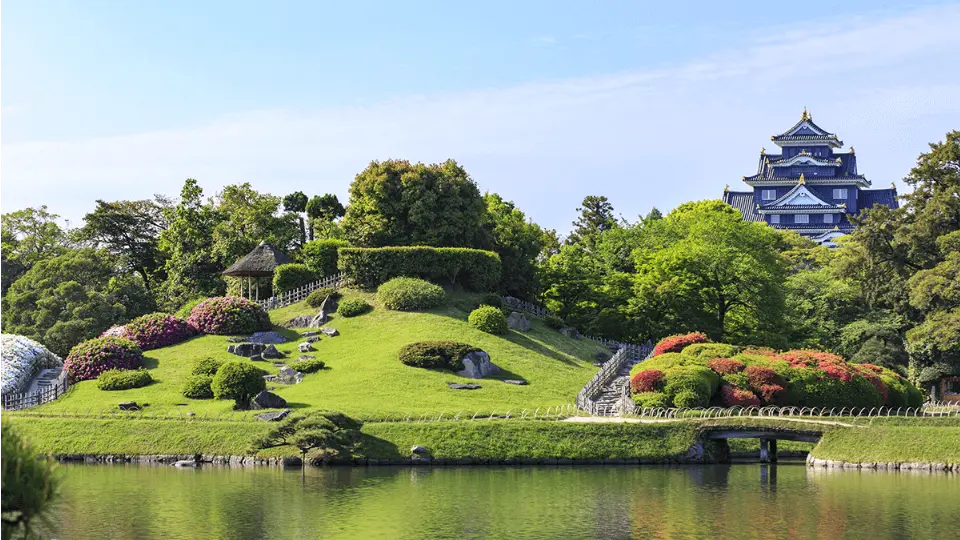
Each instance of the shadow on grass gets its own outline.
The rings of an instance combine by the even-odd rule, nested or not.
[[[363,433],[361,433],[357,449],[359,454],[367,458],[382,459],[397,459],[410,456],[401,453],[400,449],[393,443],[386,440]]]
[[[502,336],[506,340],[540,354],[573,366],[580,365],[566,356],[554,350],[549,348],[517,331],[508,331],[508,333]]]
[[[144,356],[141,363],[143,368],[148,369],[154,369],[158,367],[159,363],[157,359],[150,357]]]

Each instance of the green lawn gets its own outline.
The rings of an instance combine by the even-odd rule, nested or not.
[[[852,428],[836,429],[825,432],[821,441],[811,453],[816,458],[850,462],[915,462],[960,463],[960,427],[933,426],[929,427],[902,426],[892,427],[871,426],[866,428]]]
[[[377,307],[368,314],[352,318],[334,317],[328,326],[338,329],[342,335],[317,342],[313,354],[327,363],[327,370],[305,375],[302,383],[292,386],[274,385],[274,391],[287,400],[289,407],[300,409],[319,408],[336,409],[367,420],[408,415],[473,414],[478,411],[488,414],[573,403],[576,394],[597,370],[591,364],[601,347],[589,341],[568,339],[535,318],[532,330],[497,336],[476,331],[465,320],[476,299],[473,294],[451,294],[447,305],[425,313],[397,312]],[[111,392],[99,390],[94,381],[79,382],[60,400],[29,410],[30,414],[73,414],[116,409],[119,402],[130,400],[149,404],[145,412],[150,415],[177,415],[191,412],[207,417],[231,413],[232,402],[186,399],[180,393],[181,382],[197,359],[210,356],[226,360],[241,360],[225,351],[228,345],[226,336],[200,336],[178,345],[146,352],[146,365],[156,382],[144,388]],[[452,373],[408,367],[396,360],[400,347],[419,340],[453,340],[469,343],[488,352],[493,362],[505,370],[499,378],[526,379],[530,385],[517,386],[490,379],[478,381],[461,378]],[[275,325],[301,314],[312,314],[315,310],[301,303],[270,312]],[[290,355],[285,361],[290,364],[298,358],[296,333],[285,330],[292,341],[277,347]],[[469,391],[448,389],[447,382],[479,382],[483,389]],[[348,296],[363,296],[372,301],[372,295],[349,291]],[[260,366],[275,372],[271,363],[256,362]]]

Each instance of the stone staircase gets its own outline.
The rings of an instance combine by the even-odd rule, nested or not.
[[[601,392],[596,400],[597,406],[597,415],[602,416],[618,416],[621,412],[619,409],[621,399],[625,395],[629,395],[629,374],[634,365],[642,361],[638,359],[629,359],[621,366],[616,375],[609,384],[603,386]]]

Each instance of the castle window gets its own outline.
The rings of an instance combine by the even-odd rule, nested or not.
[[[794,222],[797,224],[808,224],[809,222],[809,215],[803,214],[798,214],[794,216]]]
[[[848,196],[848,190],[845,188],[840,188],[836,189],[833,189],[833,199],[840,199],[845,200]]]
[[[824,214],[823,217],[823,222],[826,223],[833,223],[833,215],[831,214]]]
[[[775,214],[770,216],[770,223],[773,224],[779,224],[780,222],[780,215]]]
[[[776,190],[762,190],[762,200],[776,200]]]

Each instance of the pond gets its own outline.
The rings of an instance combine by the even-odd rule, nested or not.
[[[768,466],[749,464],[689,467],[617,467],[457,468],[311,468],[305,471],[258,468],[206,467],[198,470],[146,465],[66,465],[59,467],[64,479],[63,495],[55,519],[62,539],[196,539],[429,538],[757,538],[877,539],[892,538],[955,538],[960,536],[960,480],[957,475],[808,470],[801,462]]]

